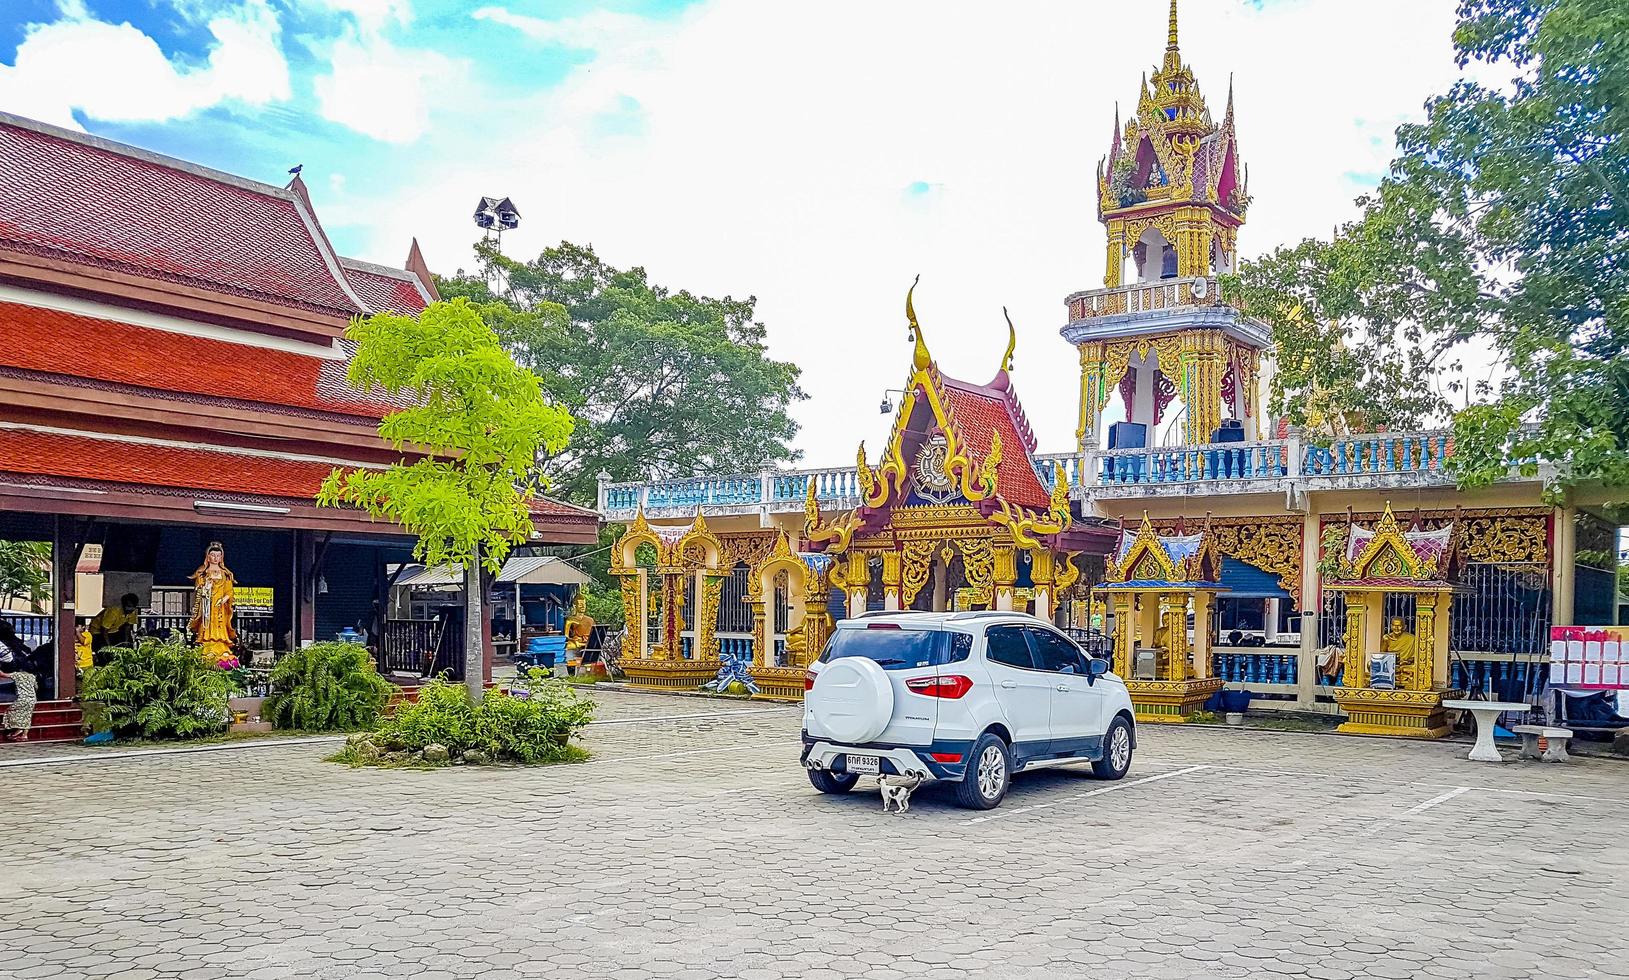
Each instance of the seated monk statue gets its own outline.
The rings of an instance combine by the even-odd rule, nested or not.
[[[1396,688],[1400,690],[1413,689],[1414,672],[1417,641],[1414,635],[1406,631],[1405,621],[1401,618],[1392,618],[1390,622],[1388,632],[1382,637],[1381,646],[1382,651],[1396,655]]]
[[[586,595],[579,592],[574,604],[573,613],[564,621],[564,630],[568,654],[579,654],[587,646],[596,621],[586,612]]]

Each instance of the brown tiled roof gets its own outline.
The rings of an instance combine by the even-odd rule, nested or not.
[[[0,472],[150,488],[173,488],[237,495],[272,496],[312,501],[323,479],[335,468],[332,463],[198,447],[159,444],[149,441],[135,442],[26,429],[0,428]],[[535,498],[530,505],[535,516],[596,521],[594,511],[550,498]]]
[[[1035,444],[1034,435],[1009,388],[977,385],[941,376],[942,389],[949,405],[957,433],[979,461],[989,453],[993,434],[999,432],[1002,444],[1002,458],[997,467],[997,492],[1003,498],[1015,504],[1034,509],[1046,509],[1051,497],[1037,477],[1031,457]],[[1004,376],[998,376],[997,383],[1005,383]]]
[[[385,399],[365,397],[345,381],[345,361],[173,332],[22,304],[0,303],[0,366],[171,391],[378,418],[396,408]]]
[[[372,313],[387,312],[414,314],[422,312],[429,302],[416,276],[409,272],[347,258],[341,260],[346,278]]]
[[[262,184],[103,140],[0,113],[0,246],[58,259],[327,314],[346,316],[362,312],[314,218],[294,190]]]

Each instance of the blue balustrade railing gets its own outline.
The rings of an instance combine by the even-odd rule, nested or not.
[[[1447,429],[1427,432],[1367,434],[1343,437],[1327,447],[1311,445],[1304,449],[1303,472],[1310,476],[1326,476],[1403,473],[1442,473],[1446,471],[1446,460],[1452,450],[1452,434]]]
[[[1062,464],[1070,486],[1077,487],[1082,485],[1083,464],[1081,455],[1070,453],[1061,454],[1040,454],[1032,457],[1032,464],[1042,486],[1049,492],[1055,488],[1057,464]]]
[[[1219,480],[1277,479],[1289,474],[1286,443],[1277,440],[1257,443],[1218,444],[1200,447],[1175,447],[1110,451],[1098,456],[1099,484],[1109,486],[1186,483]]]
[[[752,660],[753,654],[751,637],[735,636],[719,636],[718,639],[720,659]]]
[[[1298,679],[1298,655],[1294,653],[1260,653],[1216,652],[1214,656],[1216,675],[1226,682],[1264,684],[1295,684]]]

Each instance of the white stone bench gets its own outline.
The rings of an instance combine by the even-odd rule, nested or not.
[[[1517,725],[1512,730],[1522,736],[1523,742],[1520,757],[1524,759],[1534,759],[1550,762],[1566,762],[1570,757],[1567,751],[1567,743],[1574,733],[1569,729],[1539,725]],[[1540,747],[1541,738],[1545,744],[1541,754]]]

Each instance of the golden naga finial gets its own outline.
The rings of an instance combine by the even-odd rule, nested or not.
[[[1168,30],[1168,49],[1176,50],[1178,46],[1178,0],[1171,0],[1170,4]]]
[[[1003,450],[999,432],[992,432],[990,449],[982,462],[979,475],[981,487],[986,497],[994,495],[997,491],[997,483],[999,471],[999,466],[1003,458]]]
[[[1003,305],[1003,314],[1009,328],[1009,341],[1001,365],[1001,370],[1009,372],[1013,369],[1013,359],[1016,343],[1016,332],[1006,307]]]
[[[906,314],[910,329],[910,337],[915,343],[915,349],[913,357],[913,364],[917,370],[925,370],[931,362],[931,356],[925,344],[925,340],[914,310],[913,301],[914,288],[920,279],[919,273],[908,291],[906,302]]]

